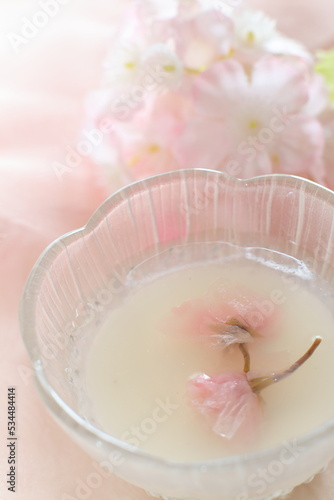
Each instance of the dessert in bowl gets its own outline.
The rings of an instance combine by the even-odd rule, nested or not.
[[[292,176],[276,175],[240,180],[210,170],[183,170],[157,176],[133,184],[112,195],[97,211],[84,228],[66,235],[52,244],[38,260],[29,278],[22,298],[20,316],[23,337],[35,369],[37,387],[48,409],[67,432],[105,468],[156,496],[171,499],[202,500],[267,500],[288,494],[295,486],[309,480],[334,458],[334,390],[329,382],[334,375],[333,263],[334,193],[311,182]]]

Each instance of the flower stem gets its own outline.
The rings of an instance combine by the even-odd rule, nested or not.
[[[305,354],[290,367],[286,370],[280,373],[274,373],[269,376],[255,378],[250,380],[249,382],[252,389],[254,393],[259,393],[266,388],[282,380],[293,373],[299,368],[311,357],[322,341],[322,337],[316,337],[312,345]]]
[[[250,357],[248,349],[246,345],[247,344],[239,344],[239,348],[242,353],[244,357],[244,372],[245,374],[249,372],[250,370]]]
[[[233,317],[225,323],[228,325],[235,326],[247,332],[254,337],[258,337],[259,336],[258,332],[257,332],[250,327],[244,324],[234,317]],[[239,349],[243,355],[244,359],[244,372],[245,374],[249,372],[250,370],[250,357],[247,345],[245,343],[241,343],[240,345],[239,343]]]

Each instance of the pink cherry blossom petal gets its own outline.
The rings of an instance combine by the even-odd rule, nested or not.
[[[252,342],[253,338],[251,334],[246,330],[239,326],[225,323],[215,323],[210,325],[210,329],[213,334],[211,339],[215,340],[218,346],[227,347],[234,344],[242,344]]]
[[[245,374],[239,373],[228,373],[210,377],[212,376],[204,374],[194,375],[188,380],[188,394],[191,403],[197,411],[203,415],[210,425],[213,431],[220,436],[229,440],[236,438],[239,440],[248,440],[258,432],[263,418],[261,403],[259,398],[252,390]]]
[[[309,95],[309,100],[303,108],[304,113],[310,116],[316,116],[321,114],[328,107],[329,93],[323,78],[320,74],[315,74],[310,78]]]
[[[267,299],[257,296],[251,290],[220,290],[214,289],[204,296],[189,300],[172,309],[170,313],[164,320],[162,330],[169,335],[174,335],[182,339],[188,338],[197,341],[209,341],[212,346],[223,349],[233,344],[238,344],[252,342],[256,336],[265,337],[272,335],[277,314],[277,311],[272,303]]]
[[[198,34],[208,41],[208,42],[216,51],[219,57],[228,54],[231,49],[233,37],[233,25],[231,20],[227,17],[222,15],[217,15],[217,10],[213,9],[202,13],[203,14],[197,16],[194,20],[195,27]]]
[[[324,132],[322,127],[318,121],[307,116],[297,116],[292,119],[280,137],[276,147],[276,152],[278,164],[276,165],[280,172],[285,173],[308,177],[320,183],[325,182],[325,168],[322,160],[325,144]]]
[[[252,77],[251,85],[254,95],[260,96],[260,101],[270,109],[270,106],[275,107],[286,113],[296,113],[307,101],[309,96],[309,92],[305,74],[300,67],[277,57],[263,57],[254,66]]]
[[[230,60],[222,61],[215,64],[207,71],[197,77],[194,83],[195,101],[196,109],[201,116],[216,119],[225,120],[231,118],[227,113],[232,113],[235,105],[248,95],[248,81],[247,76],[242,65],[235,60],[231,59]]]
[[[228,141],[228,137],[223,123],[216,121],[209,123],[203,118],[199,117],[192,120],[190,125],[186,126],[185,130],[180,139],[175,145],[174,149],[174,153],[179,163],[182,168],[197,168],[218,169],[218,166],[227,159],[227,154],[230,148]]]
[[[267,298],[256,295],[253,290],[239,288],[237,289],[221,289],[219,290],[211,289],[206,298],[206,306],[215,323],[223,323],[232,319],[236,319],[242,324],[250,330],[256,331],[262,336],[266,336],[270,335],[272,327],[276,318],[277,310],[271,301]]]

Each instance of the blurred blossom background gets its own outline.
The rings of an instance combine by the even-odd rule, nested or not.
[[[90,458],[69,441],[50,419],[35,393],[30,365],[20,338],[17,315],[20,296],[31,267],[46,246],[65,232],[81,227],[105,198],[122,185],[145,176],[176,168],[191,167],[214,168],[241,177],[277,171],[305,176],[334,189],[334,54],[325,52],[334,49],[333,0],[279,0],[211,1],[211,8],[194,12],[192,0],[139,2],[107,0],[0,0],[0,320],[1,324],[0,429],[6,426],[5,391],[10,384],[18,387],[19,463],[17,500],[90,498],[94,500],[145,500],[147,495],[115,478],[103,480],[98,487],[87,486],[87,479],[96,469]],[[332,500],[334,491],[334,470],[329,470],[309,485],[297,488],[290,500]],[[5,446],[0,437],[0,500],[7,499]],[[141,81],[141,94],[132,95],[139,78],[148,73],[151,78]],[[263,14],[242,14],[239,8],[260,10]],[[159,83],[163,83],[152,92],[152,83]],[[249,137],[261,142],[249,144]],[[157,29],[150,29],[153,18]]]

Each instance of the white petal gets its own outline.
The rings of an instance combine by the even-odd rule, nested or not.
[[[266,42],[263,47],[265,50],[273,54],[282,55],[290,55],[302,58],[310,65],[314,63],[314,58],[310,52],[300,43],[294,40],[285,37],[280,35],[277,35]]]
[[[121,41],[119,45],[111,51],[105,63],[105,83],[122,85],[124,83],[133,83],[138,74],[140,67],[141,52],[138,46],[131,41],[124,39],[126,40]]]
[[[177,16],[179,7],[179,0],[140,0],[142,5],[140,5],[142,14],[149,20],[150,19],[158,20],[161,19],[169,19]]]
[[[234,16],[236,35],[241,43],[251,46],[260,46],[265,42],[276,36],[276,21],[270,18],[260,11],[253,11],[247,10]]]

